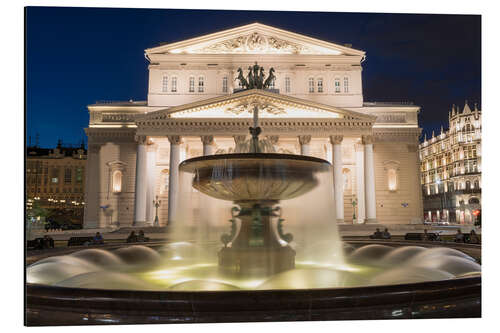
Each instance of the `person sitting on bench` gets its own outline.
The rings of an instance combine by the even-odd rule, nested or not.
[[[384,239],[391,239],[391,235],[389,231],[388,232],[388,228],[385,228],[383,232],[382,231],[382,235],[381,238]]]
[[[456,234],[455,237],[454,241],[457,242],[464,242],[465,238],[463,233],[462,233],[460,229],[458,229]]]
[[[382,233],[379,228],[376,228],[376,231],[371,235],[370,236],[371,239],[381,239],[382,237]]]

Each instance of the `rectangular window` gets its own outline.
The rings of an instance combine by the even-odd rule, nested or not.
[[[204,77],[200,76],[198,82],[198,92],[204,92]]]
[[[227,93],[228,91],[228,79],[225,75],[225,77],[223,77],[222,84],[222,91],[223,93]]]
[[[336,93],[340,93],[341,91],[340,83],[340,79],[339,78],[335,78],[334,82],[335,92]]]
[[[168,92],[168,76],[164,75],[162,81],[162,92]]]
[[[58,184],[58,178],[57,177],[53,177],[51,180],[51,182],[56,184],[57,182]]]
[[[70,168],[66,168],[65,170],[64,177],[64,183],[67,184],[71,183],[72,173]]]
[[[313,78],[309,78],[308,83],[309,81],[309,93],[314,93],[314,80]]]
[[[82,183],[83,173],[83,168],[77,168],[76,171],[76,182],[78,183]]]
[[[291,90],[290,77],[285,77],[285,91],[286,93],[290,93]]]
[[[343,82],[344,80],[344,93],[348,93],[349,91],[349,79],[348,77],[344,77]]]
[[[194,91],[195,93],[195,79],[192,75],[189,79],[189,92],[193,93]]]
[[[322,78],[318,78],[317,83],[317,91],[318,93],[322,93],[323,91],[323,80]]]
[[[172,77],[171,86],[172,84],[171,91],[172,92],[177,92],[177,77],[173,76],[175,77]]]

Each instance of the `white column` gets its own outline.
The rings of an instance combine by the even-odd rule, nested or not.
[[[156,178],[156,160],[157,146],[152,144],[147,145],[147,195],[146,204],[146,220],[149,225],[152,225],[154,220],[155,214],[155,208],[153,202],[155,198]]]
[[[183,139],[179,136],[168,136],[168,140],[170,141],[170,151],[169,174],[168,203],[168,224],[172,224],[172,219],[175,215],[175,210],[177,207],[177,200],[179,189],[179,172],[178,168],[180,161],[180,146]]]
[[[334,184],[334,188],[336,207],[336,216],[337,222],[344,222],[344,194],[343,187],[344,183],[342,171],[343,164],[342,159],[342,148],[341,144],[343,139],[343,135],[336,135],[334,136],[330,136],[330,141],[332,145],[333,157]]]
[[[311,135],[303,135],[305,136],[300,136],[298,137],[300,145],[301,153],[301,155],[310,156],[310,147]]]
[[[356,161],[356,177],[357,187],[356,191],[357,195],[357,206],[356,204],[357,212],[357,223],[363,223],[365,222],[366,217],[365,198],[364,165],[364,149],[362,145],[357,144],[355,147]],[[353,223],[356,223],[354,220]]]
[[[134,225],[143,225],[146,221],[146,211],[147,189],[147,159],[146,140],[147,140],[145,136],[141,136],[137,137],[138,143],[137,147],[136,168],[136,175],[135,198],[135,208]]]
[[[365,186],[365,194],[366,216],[366,222],[376,223],[376,207],[375,184],[374,159],[373,152],[373,136],[363,136],[362,139],[364,146]]]
[[[201,140],[203,144],[203,156],[212,155],[215,153],[215,144],[214,137],[211,135],[207,136],[201,136]]]
[[[234,152],[236,153],[240,153],[244,151],[245,149],[245,145],[246,135],[235,135],[233,136],[235,143],[235,147]]]

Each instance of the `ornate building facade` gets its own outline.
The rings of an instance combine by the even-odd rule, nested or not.
[[[424,201],[424,217],[426,221],[444,221],[463,224],[470,224],[474,222],[474,210],[481,210],[481,112],[475,104],[473,112],[466,101],[461,112],[454,104],[449,114],[449,130],[445,131],[441,127],[441,133],[437,136],[433,133],[430,139],[425,138],[420,145],[421,173],[421,179]]]
[[[26,164],[26,187],[27,203],[28,209],[36,202],[40,207],[48,209],[56,209],[70,211],[75,218],[79,223],[83,222],[85,182],[87,152],[84,146],[76,147],[66,147],[59,143],[55,149],[35,147],[27,147]]]
[[[235,152],[249,139],[248,129],[252,122],[252,109],[258,105],[263,136],[272,151],[315,156],[329,160],[333,165],[336,220],[340,223],[417,223],[422,221],[422,201],[420,185],[418,147],[419,128],[417,118],[420,107],[409,104],[364,102],[362,88],[362,65],[366,52],[257,23],[144,50],[149,64],[149,81],[147,101],[89,104],[90,121],[86,131],[89,143],[85,214],[85,228],[152,224],[155,217],[154,200],[158,197],[163,203],[159,210],[159,223],[164,226],[171,219],[177,198],[179,182],[178,166],[181,161],[195,156]],[[276,78],[267,89],[241,89],[236,79],[256,63],[267,70],[273,68]]]

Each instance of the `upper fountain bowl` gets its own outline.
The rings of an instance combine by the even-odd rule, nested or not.
[[[328,161],[314,157],[298,155],[269,153],[242,153],[240,154],[228,154],[212,155],[192,158],[184,161],[180,164],[179,169],[184,172],[188,172],[193,174],[192,186],[199,191],[211,197],[234,202],[276,201],[290,199],[303,195],[318,185],[316,174],[322,172],[327,172],[331,169],[331,165]]]

